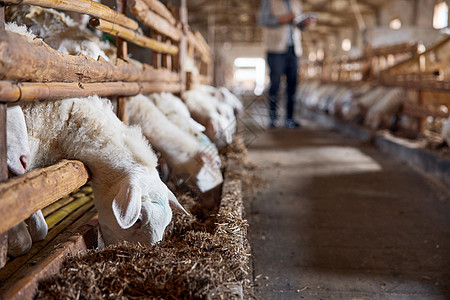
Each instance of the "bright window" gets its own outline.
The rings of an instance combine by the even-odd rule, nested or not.
[[[234,77],[235,81],[245,89],[254,89],[254,93],[257,95],[261,95],[264,90],[265,78],[265,67],[266,63],[263,58],[236,58],[234,62],[235,69],[234,73]]]
[[[392,30],[393,29],[397,30],[401,28],[402,24],[400,19],[396,18],[392,20],[391,20],[389,24],[389,26]]]
[[[444,1],[435,5],[434,10],[433,23],[433,27],[436,29],[440,29],[444,28],[448,26],[448,4]]]
[[[352,46],[352,44],[350,40],[350,39],[347,38],[343,40],[341,46],[342,50],[346,51],[350,51]]]

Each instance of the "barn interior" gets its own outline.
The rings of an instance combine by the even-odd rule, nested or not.
[[[268,61],[267,27],[260,23],[261,4],[293,3],[297,0],[116,0],[76,0],[69,2],[50,0],[0,0],[0,211],[4,219],[0,228],[0,294],[3,299],[434,299],[450,299],[450,33],[448,21],[449,0],[301,0],[301,15],[314,19],[300,31],[292,123],[285,123],[289,111],[288,78],[283,74],[276,96],[271,95],[271,67]],[[33,228],[43,220],[48,231],[42,239],[33,237]],[[15,146],[31,149],[12,162]],[[134,193],[140,193],[137,214],[131,207]],[[16,138],[22,118],[26,127],[25,137]],[[278,98],[276,115],[270,107],[273,96]],[[163,193],[159,208],[148,208],[146,200],[157,204]],[[30,239],[28,247],[23,246],[22,236]],[[11,111],[19,106],[23,110],[16,116]],[[11,248],[14,243],[26,249]],[[122,188],[129,178],[128,190]]]

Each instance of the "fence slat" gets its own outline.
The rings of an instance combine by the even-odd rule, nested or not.
[[[91,19],[89,23],[91,26],[106,33],[122,38],[137,45],[157,51],[163,53],[167,53],[173,55],[178,54],[178,49],[176,46],[164,44],[139,33],[138,32],[102,19]]]
[[[22,176],[10,179],[9,181],[0,184],[0,214],[2,217],[2,222],[0,222],[0,233],[4,232],[27,218],[33,213],[42,208],[56,201],[87,182],[90,177],[89,173],[85,166],[82,162],[70,160],[64,160],[52,166],[31,171]]]
[[[123,14],[121,14],[113,10],[106,6],[91,0],[4,0],[4,3],[9,4],[27,4],[40,6],[48,8],[52,8],[65,11],[69,11],[83,14],[87,14],[94,17],[106,20],[115,24],[123,26],[133,30],[138,30],[139,26],[137,22],[127,17]]]

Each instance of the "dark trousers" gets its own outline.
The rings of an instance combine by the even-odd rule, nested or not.
[[[277,117],[277,105],[278,99],[277,97],[282,75],[285,74],[287,83],[287,94],[286,119],[292,119],[294,110],[295,97],[297,82],[298,60],[293,47],[289,47],[286,53],[267,53],[267,59],[270,70],[269,106],[269,112],[271,120],[275,120]]]

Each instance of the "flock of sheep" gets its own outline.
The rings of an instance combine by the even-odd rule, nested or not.
[[[200,85],[184,94],[184,101],[169,93],[134,96],[127,100],[128,127],[115,116],[115,102],[95,96],[44,102],[33,102],[7,108],[7,161],[10,172],[18,176],[30,170],[51,165],[64,158],[80,160],[85,163],[91,173],[95,205],[98,211],[99,221],[105,243],[110,244],[124,240],[149,245],[161,241],[165,229],[172,217],[172,208],[186,212],[163,181],[157,169],[158,160],[156,150],[170,167],[171,174],[202,192],[211,190],[222,182],[221,163],[218,150],[232,142],[236,127],[236,115],[243,109],[240,100],[224,88],[217,88]],[[86,28],[86,23],[74,21],[65,14],[50,9],[21,5],[10,11],[6,29],[33,38],[41,38],[55,49],[66,54],[77,55],[81,53],[96,59],[100,56],[110,61],[115,61],[111,45],[100,41],[97,35]],[[42,214],[39,210],[26,221],[10,229],[8,236],[8,255],[18,256],[26,252],[34,241],[42,240],[47,235],[47,226]]]
[[[399,127],[409,129],[415,127],[415,120],[404,115],[399,116],[403,103],[409,99],[414,99],[414,93],[403,88],[397,87],[373,86],[369,84],[362,85],[357,87],[352,87],[334,84],[324,84],[317,81],[307,81],[300,84],[298,91],[298,98],[308,108],[322,111],[347,121],[362,124],[374,130],[379,129],[393,129]],[[442,128],[442,138],[450,147],[450,117]]]

